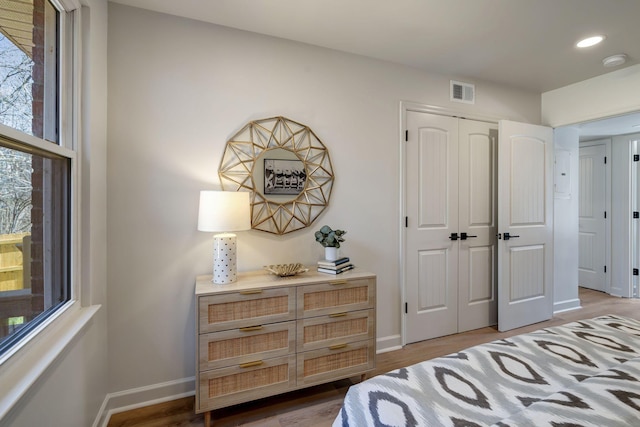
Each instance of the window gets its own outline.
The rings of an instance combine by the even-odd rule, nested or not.
[[[70,57],[64,46],[72,45],[65,38],[71,31],[65,31],[70,24],[66,16],[50,0],[0,0],[0,356],[8,352],[38,325],[72,299],[70,266],[71,262],[71,190],[74,153],[60,125],[69,114],[60,107],[69,96],[70,88],[63,88],[59,82],[64,81],[61,70],[73,68],[64,66]]]

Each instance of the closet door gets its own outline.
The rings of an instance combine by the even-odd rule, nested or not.
[[[451,233],[458,233],[458,119],[454,118],[410,111],[407,115],[408,140],[406,144],[406,207],[407,211],[406,256],[406,320],[405,324],[406,342],[414,342],[458,332],[458,240],[451,240]]]
[[[407,124],[409,135],[406,147],[407,170],[406,181],[407,196],[406,295],[407,299],[406,342],[413,342],[496,324],[497,313],[496,288],[496,223],[495,164],[496,160],[497,126],[486,123],[416,112],[407,112]]]
[[[458,332],[471,330],[497,323],[496,248],[496,210],[497,206],[496,189],[497,134],[498,128],[496,124],[467,120],[459,120],[459,229],[461,236],[459,244],[459,311]]]
[[[499,126],[498,209],[498,228],[501,238],[498,242],[498,292],[499,296],[498,313],[499,330],[504,331],[550,319],[553,312],[553,132],[551,128],[501,120]]]

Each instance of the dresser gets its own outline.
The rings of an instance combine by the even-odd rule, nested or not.
[[[282,278],[259,271],[239,274],[237,282],[225,285],[212,284],[210,275],[197,277],[195,288],[196,308],[196,413],[205,413],[205,427],[210,427],[212,410],[314,385],[354,376],[364,376],[375,368],[376,275],[355,269],[335,276],[311,271],[297,276]]]

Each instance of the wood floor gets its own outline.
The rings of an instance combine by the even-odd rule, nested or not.
[[[407,345],[403,349],[377,355],[377,367],[373,375],[381,374],[411,364],[452,353],[474,345],[550,326],[560,325],[571,321],[590,318],[605,314],[615,314],[640,320],[640,300],[623,299],[609,296],[600,292],[580,288],[581,309],[557,314],[551,320],[511,331],[502,333],[491,327]],[[338,413],[344,396],[348,388],[352,383],[349,379],[319,386],[215,411],[212,418],[214,427],[243,426],[286,427],[290,426],[305,427],[329,427]],[[193,414],[194,397],[189,397],[173,401],[116,414],[111,417],[108,427],[171,427],[204,426],[203,414]]]

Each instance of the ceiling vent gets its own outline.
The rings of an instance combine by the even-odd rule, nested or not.
[[[451,80],[450,83],[450,100],[454,102],[458,102],[470,104],[475,104],[475,85]]]

